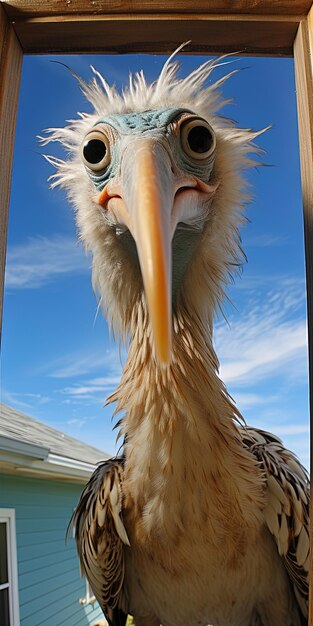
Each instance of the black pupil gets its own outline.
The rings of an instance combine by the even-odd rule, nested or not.
[[[105,156],[107,151],[106,145],[102,140],[98,139],[89,139],[85,144],[83,148],[83,154],[86,161],[91,164],[96,164],[100,163]]]
[[[213,143],[213,139],[212,134],[208,128],[202,125],[197,125],[190,130],[188,134],[188,143],[191,150],[197,153],[204,153],[210,150]]]

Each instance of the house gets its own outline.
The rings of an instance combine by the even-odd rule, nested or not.
[[[81,578],[75,543],[71,536],[66,544],[66,532],[68,523],[84,485],[98,462],[109,457],[105,453],[64,434],[8,406],[0,403],[0,626],[95,626],[105,623],[101,609],[93,597],[85,579]]]

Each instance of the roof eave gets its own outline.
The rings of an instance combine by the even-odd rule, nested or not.
[[[65,457],[51,453],[47,450],[46,457],[39,457],[36,448],[40,446],[34,446],[33,454],[31,454],[30,445],[26,444],[23,451],[23,442],[15,442],[19,444],[14,448],[12,444],[11,449],[0,447],[0,473],[13,473],[17,475],[31,476],[39,478],[44,478],[83,483],[87,481],[95,469],[96,465]]]
[[[0,435],[0,453],[4,451],[15,454],[22,454],[23,456],[40,459],[42,460],[46,459],[50,451],[49,448],[36,444],[34,444],[18,439],[4,435]]]

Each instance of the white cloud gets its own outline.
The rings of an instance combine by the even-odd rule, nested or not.
[[[105,389],[115,387],[120,381],[120,376],[118,375],[116,376],[106,376],[92,380],[84,387],[80,387],[79,390],[80,393],[89,393],[101,389]]]
[[[26,397],[22,394],[19,394],[15,392],[11,392],[3,389],[1,391],[1,402],[10,406],[13,406],[22,411],[23,410],[29,410],[33,407],[28,403],[30,402],[25,402],[21,397],[22,395],[22,398]]]
[[[267,377],[273,373],[280,374],[289,372],[297,376],[305,375],[306,353],[307,348],[306,333],[306,323],[302,321],[286,324],[278,328],[273,327],[272,331],[266,336],[259,336],[256,328],[247,328],[244,338],[239,332],[231,342],[234,348],[238,347],[238,351],[234,350],[236,358],[226,357],[225,362],[221,367],[221,376],[225,382],[245,385]],[[219,354],[221,359],[221,350]]]
[[[62,275],[73,273],[84,273],[88,268],[89,263],[85,256],[83,249],[71,238],[66,236],[56,235],[50,238],[44,237],[35,237],[22,244],[17,244],[8,248],[6,271],[6,288],[11,289],[20,289],[39,288],[56,277]]]
[[[248,234],[244,238],[244,247],[251,247],[256,248],[273,246],[277,247],[278,246],[282,246],[289,242],[287,236],[269,234],[263,233],[255,236]]]
[[[284,445],[295,452],[305,466],[309,467],[309,425],[306,394],[308,373],[307,354],[307,331],[305,315],[305,296],[304,281],[287,278],[271,277],[271,284],[276,287],[269,292],[262,286],[251,283],[252,289],[247,291],[243,300],[244,304],[236,317],[232,314],[229,319],[229,327],[224,323],[217,323],[215,337],[216,348],[221,364],[220,374],[247,423],[255,427],[270,431],[282,438]]]
[[[85,349],[82,351],[65,355],[53,362],[49,364],[50,376],[54,378],[77,378],[88,375],[93,372],[100,372],[109,371],[111,375],[121,374],[121,364],[124,357],[124,350],[117,347],[113,347],[105,350],[98,351]]]
[[[235,399],[236,404],[241,411],[248,409],[252,407],[258,406],[270,403],[272,404],[277,401],[277,396],[266,396],[264,393],[262,394],[245,392],[241,392],[237,393]]]
[[[310,431],[309,423],[307,422],[308,423],[294,424],[282,424],[274,425],[273,427],[273,431],[279,436],[283,437],[291,435],[296,435],[305,434],[309,435]]]
[[[72,418],[67,420],[67,425],[72,426],[73,426],[76,428],[80,429],[85,425],[88,420],[83,418]]]
[[[88,381],[80,386],[79,384],[64,388],[63,393],[72,397],[84,399],[91,398],[95,394],[103,394],[114,389],[118,385],[120,381],[120,376],[119,375],[115,376],[107,376]]]
[[[93,350],[88,355],[76,353],[71,355],[67,355],[50,364],[52,370],[50,376],[54,378],[76,378],[96,370],[103,369],[106,364],[106,359],[104,354],[95,354]]]
[[[12,392],[8,390],[2,389],[1,392],[1,401],[6,404],[13,406],[21,410],[32,410],[34,406],[44,405],[51,402],[51,398],[47,396],[43,396],[42,394],[27,392]]]
[[[215,335],[215,341],[221,365],[220,373],[223,380],[228,384],[239,386],[249,386],[259,380],[275,375],[285,375],[304,379],[307,371],[307,329],[303,311],[304,292],[298,284],[278,289],[262,295],[263,300],[260,304],[251,299],[240,314],[240,319],[230,320],[229,326],[219,323],[216,328]]]
[[[125,353],[117,347],[113,347],[103,352],[98,352],[91,351],[88,355],[84,352],[71,354],[66,355],[52,365],[52,370],[50,377],[58,379],[70,379],[72,383],[58,390],[64,397],[61,404],[74,405],[84,402],[84,406],[95,404],[103,404],[107,396],[116,388],[120,381],[122,370],[122,359]],[[104,376],[98,375],[91,377],[89,376],[94,372],[96,374],[104,372]]]
[[[235,284],[231,286],[232,291],[236,291],[236,289],[243,290],[253,291],[258,294],[262,288],[268,290],[270,285],[275,285],[279,288],[285,290],[291,290],[291,292],[301,289],[302,295],[301,301],[303,301],[305,290],[305,281],[304,277],[295,277],[287,275],[277,274],[273,271],[270,275],[268,273],[260,274],[252,274],[242,273],[236,280]]]

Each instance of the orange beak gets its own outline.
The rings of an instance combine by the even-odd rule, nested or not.
[[[136,139],[126,147],[122,160],[120,177],[112,179],[98,197],[98,202],[111,212],[117,222],[125,224],[129,229],[136,243],[153,335],[156,352],[160,362],[164,364],[170,363],[172,339],[172,316],[171,293],[172,260],[171,243],[173,228],[171,224],[174,198],[174,187],[170,159],[164,147],[152,139]]]

